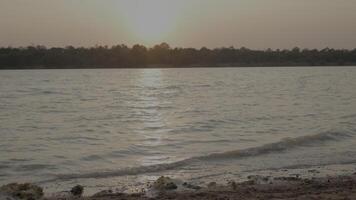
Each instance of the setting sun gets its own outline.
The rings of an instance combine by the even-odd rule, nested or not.
[[[157,43],[165,39],[171,33],[175,30],[178,18],[180,8],[180,4],[176,1],[164,0],[158,0],[146,1],[142,0],[140,1],[133,1],[130,6],[126,7],[129,10],[126,10],[125,19],[126,17],[125,23],[127,27],[129,32],[139,41],[146,44],[152,44]]]

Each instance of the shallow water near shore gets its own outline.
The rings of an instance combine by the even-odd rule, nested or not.
[[[319,168],[327,174],[327,170],[342,169],[355,169],[356,137],[356,67],[309,67],[297,68],[262,68],[134,69],[58,70],[40,70],[0,71],[0,185],[12,182],[36,182],[50,191],[67,190],[69,185],[84,184],[89,191],[96,191],[107,188],[121,188],[128,191],[144,186],[148,180],[155,180],[158,176],[167,175],[199,184],[210,181],[219,181],[245,179],[248,174],[257,174],[280,169],[290,169],[303,172],[304,168]]]

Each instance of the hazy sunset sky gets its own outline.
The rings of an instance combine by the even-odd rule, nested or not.
[[[172,46],[187,47],[200,47],[204,46],[212,48],[225,46],[246,47],[255,49],[278,48],[291,48],[295,46],[310,48],[356,48],[356,0],[0,0],[0,46],[25,46],[29,45],[64,46],[70,45],[77,46],[83,46],[125,44],[130,45],[138,43],[150,46],[157,43],[166,42]]]

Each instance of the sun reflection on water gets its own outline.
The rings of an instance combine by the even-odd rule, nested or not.
[[[139,108],[137,111],[142,120],[142,124],[140,128],[136,130],[138,134],[142,135],[144,139],[142,141],[139,145],[151,149],[151,154],[155,154],[154,149],[152,152],[153,147],[162,145],[162,141],[169,135],[166,134],[168,125],[165,119],[165,113],[160,109],[163,105],[169,103],[161,95],[161,89],[163,85],[162,75],[164,75],[160,69],[143,69],[141,73],[137,83],[140,88],[140,93],[137,97],[141,105],[135,105]],[[164,155],[145,155],[140,159],[141,165],[149,165],[162,163],[168,158]]]

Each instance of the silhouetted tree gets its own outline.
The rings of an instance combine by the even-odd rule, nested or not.
[[[4,47],[0,48],[0,69],[17,69],[40,68],[106,68],[111,67],[115,68],[130,67],[144,67],[158,65],[181,67],[190,66],[290,66],[296,66],[333,65],[356,65],[356,50],[336,49],[325,48],[320,50],[314,49],[301,49],[297,47],[290,50],[286,49],[280,49],[252,50],[245,47],[238,48],[230,47],[226,47],[211,49],[204,47],[200,49],[188,48],[172,48],[165,42],[148,49],[144,46],[137,44],[131,47],[122,44],[110,47],[106,46],[97,46],[88,48],[68,46],[64,48],[47,48],[44,46],[34,46],[14,48],[12,47]]]

